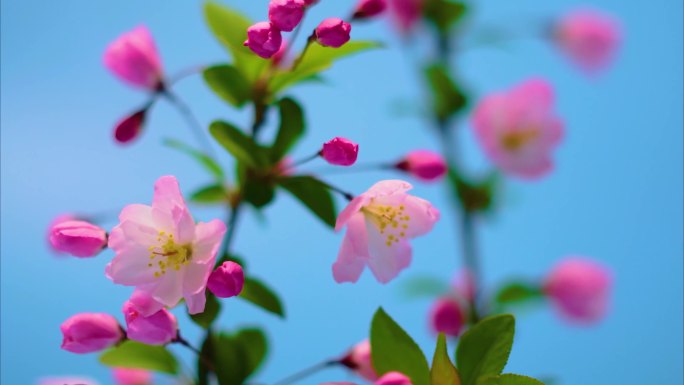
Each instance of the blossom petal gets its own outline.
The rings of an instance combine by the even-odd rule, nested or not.
[[[345,282],[356,282],[360,276],[366,263],[366,261],[370,256],[368,250],[368,237],[366,231],[366,225],[363,213],[357,213],[352,216],[348,222],[348,226],[337,260],[333,265],[333,276],[336,282],[340,283]]]
[[[372,225],[372,223],[368,223],[368,235],[370,258],[368,261],[368,265],[377,280],[381,283],[387,283],[397,276],[399,272],[406,268],[410,265],[412,256],[412,249],[409,243],[404,239],[393,242],[387,240],[385,236],[381,234],[377,227]]]
[[[431,231],[434,225],[440,219],[440,213],[429,201],[413,196],[407,195],[403,202],[405,214],[409,216],[408,226],[405,230],[406,236],[410,238],[416,237],[427,233]]]
[[[371,197],[366,193],[364,193],[354,198],[340,213],[337,218],[335,227],[335,231],[340,231],[347,223],[351,219],[353,215],[359,212],[363,206],[364,206],[369,202]]]
[[[172,269],[168,269],[165,273],[156,279],[155,285],[151,287],[150,295],[157,301],[160,302],[169,307],[174,307],[179,301],[183,297],[182,288],[184,269],[176,270]]]
[[[205,263],[211,260],[215,259],[224,236],[227,230],[226,226],[221,220],[213,220],[207,223],[203,222],[198,223],[195,227],[195,241],[193,245],[193,261],[199,263]]]
[[[373,185],[367,192],[373,196],[384,196],[396,194],[403,193],[412,189],[414,187],[409,183],[402,180],[383,180]]]
[[[147,245],[153,244],[146,241],[152,237],[157,233],[151,234],[150,231],[154,232],[154,229],[144,226],[139,225],[131,221],[127,221],[114,228],[109,237],[109,247],[113,249],[116,253],[115,258],[106,266],[106,276],[115,283],[125,285],[139,285],[149,283],[154,281],[154,271],[148,267],[150,253]]]
[[[214,263],[214,258],[204,263],[191,263],[183,268],[184,270],[184,279],[182,284],[183,286],[182,290],[185,297],[189,295],[204,291],[209,277],[213,269]]]
[[[195,294],[185,296],[186,303],[188,308],[188,312],[192,315],[197,314],[204,312],[205,307],[206,303],[206,299],[205,290],[201,290],[201,291]]]
[[[177,179],[173,176],[162,176],[156,182],[154,188],[154,196],[152,206],[153,208],[162,212],[171,213],[171,217],[174,225],[172,231],[176,236],[176,241],[181,244],[191,242],[195,234],[195,224],[182,196]]]

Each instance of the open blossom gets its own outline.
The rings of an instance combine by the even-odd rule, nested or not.
[[[607,268],[596,262],[585,258],[573,257],[561,261],[549,274],[544,285],[544,291],[561,314],[571,321],[582,323],[592,323],[598,321],[605,315],[608,305],[612,280],[611,273]]]
[[[112,261],[107,265],[106,274],[114,283],[136,287],[147,293],[155,300],[169,307],[175,306],[181,298],[185,298],[190,314],[200,313],[204,310],[206,284],[215,262],[217,252],[226,229],[225,224],[218,220],[195,223],[186,206],[175,177],[165,176],[158,179],[155,185],[152,206],[133,204],[124,208],[119,216],[120,224],[113,229],[109,238],[109,246],[116,254]]]
[[[352,370],[361,377],[374,382],[378,377],[371,363],[371,348],[370,341],[367,339],[355,345],[340,361],[341,364]]]
[[[158,310],[157,312],[148,316],[144,316],[137,311],[136,306],[129,301],[123,304],[123,310],[127,326],[127,335],[129,339],[151,345],[163,345],[172,341],[177,337],[178,331],[178,324],[175,316],[165,309]]]
[[[611,62],[620,43],[620,29],[617,22],[610,17],[596,11],[588,10],[580,10],[568,14],[555,25],[553,37],[558,47],[572,60],[583,69],[591,74],[606,67]]]
[[[268,17],[272,24],[281,31],[290,32],[300,23],[304,15],[306,5],[303,0],[271,0],[268,7]]]
[[[329,163],[333,165],[350,166],[354,164],[357,161],[359,145],[345,138],[336,137],[324,143],[322,150],[320,151],[320,155]]]
[[[422,15],[423,3],[424,0],[389,0],[390,10],[397,26],[400,31],[404,33],[408,33],[411,32],[419,21]]]
[[[112,374],[117,385],[152,385],[152,373],[148,370],[128,368],[115,368],[112,370]]]
[[[350,40],[351,24],[348,23],[338,18],[329,18],[322,21],[315,30],[315,35],[318,43],[323,46],[337,48],[341,47]]]
[[[425,150],[417,150],[409,153],[394,166],[398,169],[404,171],[421,180],[426,182],[435,181],[442,179],[449,169],[444,159],[441,155],[431,151]]]
[[[97,226],[87,222],[79,220],[67,220],[54,225],[51,229],[51,233],[49,237],[49,241],[53,249],[82,258],[95,256],[107,245],[107,236],[105,230]]]
[[[104,55],[104,63],[106,67],[122,80],[132,85],[150,90],[157,90],[163,85],[163,73],[160,59],[156,47],[155,43],[148,29],[144,26],[139,26],[131,31],[123,34],[108,46]]]
[[[247,33],[247,40],[242,44],[246,46],[259,56],[266,59],[270,58],[278,52],[282,43],[282,36],[281,31],[270,22],[258,22],[248,28]]]
[[[367,264],[379,283],[386,283],[396,277],[400,271],[409,266],[412,256],[412,251],[409,239],[422,235],[430,231],[439,217],[439,212],[429,202],[406,193],[413,185],[400,180],[386,180],[377,183],[366,192],[354,198],[338,217],[335,228],[337,232],[347,225],[347,231],[336,261],[333,266],[333,277],[338,282],[356,282]]]
[[[117,320],[110,315],[103,313],[79,313],[66,320],[60,327],[63,337],[61,348],[70,352],[83,354],[100,351],[110,347],[118,343],[124,338],[124,334]]]
[[[551,152],[559,143],[563,135],[563,124],[553,111],[554,96],[552,86],[542,79],[531,79],[507,92],[495,93],[485,97],[475,109],[473,121],[476,136],[487,156],[501,169],[509,174],[528,179],[539,178],[552,170],[553,166]]]
[[[466,319],[466,313],[463,308],[463,305],[455,298],[445,297],[437,300],[432,306],[429,317],[432,330],[437,333],[443,333],[449,336],[458,337],[465,323]]]

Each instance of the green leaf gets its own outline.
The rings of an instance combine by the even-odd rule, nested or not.
[[[426,79],[433,93],[433,99],[434,111],[439,120],[446,120],[463,110],[467,104],[467,97],[451,78],[446,68],[440,65],[435,64],[428,67],[424,71]]]
[[[490,375],[497,375],[501,373],[507,362],[513,343],[515,324],[515,318],[511,315],[506,314],[486,318],[472,327],[462,335],[457,349],[456,358],[463,385],[476,385],[479,377]]]
[[[489,376],[483,377],[478,380],[477,385],[544,385],[544,383],[536,379],[529,377],[520,375],[512,374],[504,374],[500,376]]]
[[[275,196],[275,190],[272,181],[264,178],[248,178],[243,184],[242,190],[244,198],[244,200],[251,204],[256,208],[260,208],[265,206],[272,202]]]
[[[100,363],[110,367],[134,368],[143,369],[173,374],[178,374],[178,363],[175,357],[163,346],[152,346],[129,340],[117,346],[104,352],[99,358]]]
[[[336,213],[332,196],[325,184],[313,177],[309,176],[295,176],[280,179],[278,184],[299,200],[312,212],[326,224],[331,227],[335,227],[336,217]]]
[[[165,139],[163,143],[169,147],[180,151],[190,156],[196,160],[210,172],[214,176],[217,181],[222,181],[225,177],[224,171],[219,164],[215,162],[212,158],[202,152],[191,147],[182,142],[172,139]]]
[[[271,162],[275,163],[282,159],[292,147],[301,137],[304,133],[305,127],[304,115],[301,107],[296,101],[290,98],[284,98],[278,103],[280,114],[280,125],[277,136],[271,149]]]
[[[260,366],[263,362],[267,354],[268,346],[266,338],[264,334],[261,330],[253,328],[240,330],[234,337],[241,345],[245,347],[245,354],[243,362],[244,367],[248,373],[254,373]]]
[[[244,329],[233,335],[222,333],[214,336],[211,345],[215,364],[214,367],[217,378],[220,385],[242,385],[259,368],[266,356],[267,350],[267,342],[263,332],[257,329]]]
[[[213,184],[208,186],[203,187],[196,191],[192,193],[190,197],[190,201],[198,203],[212,204],[213,203],[222,203],[227,201],[228,197],[228,193],[225,189],[222,184]]]
[[[243,289],[239,297],[250,302],[267,311],[284,318],[285,314],[284,309],[279,298],[272,289],[268,287],[262,282],[254,278],[246,277],[245,280]]]
[[[464,207],[469,211],[474,212],[478,211],[483,212],[491,209],[494,204],[494,196],[499,180],[497,173],[493,173],[480,181],[470,181],[458,174],[455,170],[450,168],[448,176],[452,189],[457,198],[461,201]]]
[[[270,61],[262,59],[247,48],[243,46],[243,42],[247,39],[247,29],[254,23],[240,13],[228,7],[210,1],[205,4],[204,9],[206,21],[211,30],[221,44],[231,53],[235,67],[241,72],[246,80],[252,84],[257,80]]]
[[[207,330],[220,314],[221,306],[219,302],[215,296],[207,292],[206,295],[206,304],[203,313],[198,314],[190,315],[191,318],[196,324]]]
[[[500,305],[506,305],[536,300],[544,298],[544,294],[541,287],[539,285],[526,282],[511,282],[502,287],[496,294],[495,298],[495,302]]]
[[[425,17],[436,26],[441,33],[448,34],[451,28],[462,20],[467,12],[467,7],[463,2],[447,0],[429,0],[426,4],[424,12]]]
[[[274,94],[280,92],[286,88],[309,78],[331,67],[335,61],[353,54],[364,51],[381,47],[380,43],[368,41],[351,41],[339,48],[324,47],[318,44],[314,43],[308,49],[303,59],[294,71],[288,71],[278,72],[271,80],[269,89]]]
[[[444,334],[440,333],[438,337],[437,344],[433,358],[432,367],[430,373],[431,385],[459,385],[461,384],[458,372],[451,361],[447,352],[446,339]]]
[[[430,298],[441,296],[452,290],[448,283],[438,277],[430,276],[414,276],[407,279],[403,285],[402,290],[402,294],[408,298],[419,298],[423,297]]]
[[[265,158],[263,151],[250,137],[246,135],[240,130],[231,124],[223,121],[214,121],[210,126],[209,130],[213,137],[237,160],[244,163],[249,166],[255,168],[266,166],[268,162]]]
[[[203,77],[208,86],[221,98],[227,102],[237,107],[241,107],[252,98],[252,90],[248,81],[238,69],[231,65],[218,65],[206,68],[203,72]]]
[[[381,375],[391,371],[398,371],[411,378],[413,385],[430,385],[430,373],[428,364],[422,351],[414,341],[383,309],[379,308],[374,315],[371,326],[370,340],[371,346],[372,364],[377,373]]]

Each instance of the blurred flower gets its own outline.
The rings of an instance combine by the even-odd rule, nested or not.
[[[620,29],[618,23],[610,16],[591,10],[578,10],[564,16],[554,27],[554,39],[559,48],[563,51],[580,67],[589,73],[594,73],[606,67],[611,62],[620,43]]]
[[[271,0],[268,7],[268,17],[272,24],[281,31],[290,32],[300,23],[303,18],[306,4],[303,0]]]
[[[104,55],[104,63],[106,67],[122,80],[132,85],[154,91],[161,89],[163,86],[163,73],[160,59],[153,39],[148,29],[144,26],[139,26],[131,31],[123,34],[108,46]]]
[[[350,166],[354,164],[357,159],[359,145],[347,139],[339,137],[335,137],[324,144],[320,154],[327,162],[333,165]]]
[[[337,260],[333,266],[333,275],[337,282],[356,282],[367,264],[378,281],[385,284],[395,277],[411,263],[412,251],[408,240],[429,232],[439,217],[439,212],[429,202],[405,193],[413,187],[409,183],[399,180],[386,180],[377,183],[366,192],[354,198],[338,216],[335,228],[337,232],[346,225],[347,229]]]
[[[247,33],[248,39],[242,44],[248,47],[259,56],[267,59],[272,57],[280,49],[282,42],[282,36],[280,30],[271,23],[267,22],[258,22],[248,28]]]
[[[459,336],[462,329],[466,321],[466,313],[461,304],[456,298],[444,297],[438,299],[432,306],[429,316],[431,328],[437,333],[443,333],[449,336],[455,337]]]
[[[117,320],[110,315],[103,313],[79,313],[66,320],[60,327],[63,337],[61,348],[70,352],[82,354],[100,351],[115,345],[125,337],[123,332]]]
[[[320,1],[318,0],[304,0],[304,2],[307,7],[310,6],[314,5]]]
[[[37,385],[99,385],[99,383],[92,379],[84,377],[46,377],[38,379]]]
[[[149,371],[141,369],[125,368],[112,368],[112,374],[117,385],[152,385],[152,373]]]
[[[397,372],[388,372],[373,384],[376,385],[412,385],[411,381],[408,377],[401,373]]]
[[[163,304],[157,301],[148,293],[143,290],[136,288],[131,296],[128,301],[139,314],[146,317],[156,313],[160,310],[164,308]]]
[[[359,0],[354,10],[353,15],[353,19],[364,19],[373,17],[378,15],[385,11],[387,4],[387,0]]]
[[[244,284],[244,273],[242,267],[237,263],[230,261],[226,261],[212,272],[209,278],[207,286],[210,291],[217,297],[222,298],[227,298],[239,295],[243,288]]]
[[[401,160],[395,164],[395,168],[406,172],[420,180],[428,182],[442,179],[449,169],[444,159],[440,154],[426,150],[417,150],[409,153]]]
[[[52,220],[48,226],[46,235],[46,239],[49,246],[51,250],[57,254],[64,254],[64,252],[60,250],[53,247],[50,239],[54,230],[55,226],[63,222],[75,220],[79,220],[76,216],[70,213],[65,213],[59,215]]]
[[[506,92],[495,93],[485,97],[474,110],[473,123],[476,136],[488,157],[503,171],[512,175],[528,179],[539,178],[552,170],[551,152],[559,143],[563,135],[563,124],[553,111],[554,96],[552,86],[546,81],[539,79],[531,79]]]
[[[127,325],[127,335],[129,339],[151,345],[163,345],[172,341],[177,337],[178,331],[178,324],[175,316],[164,308],[149,316],[144,316],[137,311],[135,305],[129,301],[125,301],[122,309]]]
[[[340,361],[341,364],[352,370],[361,377],[370,381],[375,381],[378,377],[372,366],[371,359],[371,346],[369,340],[366,339],[353,347]]]
[[[79,257],[93,257],[103,250],[107,243],[107,233],[101,228],[88,222],[77,220],[67,220],[54,225],[51,229],[49,241],[53,249]]]
[[[185,298],[191,315],[203,312],[206,300],[205,291],[207,280],[213,268],[217,252],[226,229],[225,224],[219,220],[214,220],[208,223],[201,222],[196,224],[186,206],[175,177],[165,176],[158,179],[155,184],[152,206],[133,204],[124,208],[119,217],[121,223],[113,229],[109,238],[109,247],[115,251],[116,255],[106,268],[106,276],[117,284],[133,286],[148,293],[157,301],[169,307],[175,306],[181,298]]]
[[[125,117],[116,124],[114,131],[114,137],[116,141],[121,144],[126,144],[136,139],[142,132],[143,126],[147,111],[147,107],[132,114]]]
[[[571,321],[582,323],[592,323],[600,320],[605,314],[608,306],[610,291],[612,284],[612,275],[609,269],[594,261],[580,257],[570,257],[557,264],[547,277],[544,286],[544,291],[561,314]]]
[[[470,271],[466,269],[462,269],[452,278],[451,285],[454,289],[454,293],[462,302],[467,303],[472,302],[475,297],[475,281],[473,275]]]
[[[338,18],[329,18],[322,21],[315,30],[315,35],[319,44],[328,47],[338,48],[345,44],[350,40],[351,24],[348,23]]]
[[[389,0],[389,7],[396,24],[400,31],[404,33],[408,33],[412,31],[421,18],[423,9],[423,0]]]
[[[278,162],[273,168],[272,173],[276,176],[288,176],[292,175],[295,169],[295,163],[290,156],[286,156]]]

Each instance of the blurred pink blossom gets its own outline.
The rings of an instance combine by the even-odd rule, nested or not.
[[[80,313],[71,317],[61,324],[60,329],[63,335],[63,339],[61,348],[70,352],[82,354],[100,351],[110,347],[116,344],[124,338],[124,334],[117,320],[110,315],[103,313]]]
[[[124,34],[119,37],[107,47],[104,56],[104,63],[106,67],[122,80],[134,86],[147,89],[152,91],[157,90],[163,85],[163,72],[160,59],[153,39],[148,29],[144,26],[140,26]]]
[[[444,297],[438,299],[432,306],[429,315],[430,324],[433,331],[437,333],[443,333],[448,336],[456,337],[459,336],[466,322],[466,313],[463,308],[463,304],[458,301],[456,298]]]
[[[409,153],[395,165],[396,168],[406,172],[420,180],[428,182],[440,180],[445,176],[448,170],[448,167],[443,157],[439,154],[432,151],[424,150],[416,150]]]
[[[401,373],[397,372],[388,372],[375,382],[374,385],[412,385],[411,381],[408,377]]]
[[[112,374],[117,385],[152,385],[152,373],[149,371],[141,369],[125,368],[115,368],[112,370]]]
[[[361,19],[370,18],[378,15],[384,12],[387,7],[387,0],[359,0],[357,3],[353,12],[353,19]]]
[[[137,139],[142,132],[144,122],[147,110],[143,109],[136,112],[123,118],[115,125],[114,136],[116,142],[122,144],[127,144]]]
[[[84,377],[46,377],[38,379],[37,385],[99,385],[99,383],[92,379]]]
[[[357,344],[348,352],[346,356],[341,359],[340,363],[357,373],[361,377],[370,381],[375,381],[378,377],[372,366],[371,359],[371,348],[370,341],[367,339]]]
[[[69,213],[65,213],[57,216],[49,223],[46,234],[46,240],[48,245],[53,252],[57,254],[65,254],[64,252],[58,249],[54,248],[52,244],[50,239],[54,230],[56,226],[63,222],[74,220],[80,220],[73,214]]]
[[[412,31],[420,20],[423,10],[423,4],[424,0],[389,0],[389,8],[390,10],[396,25],[402,33],[408,33]]]
[[[98,254],[107,245],[107,235],[104,229],[90,223],[79,220],[68,220],[58,223],[52,227],[49,239],[51,245],[53,249],[81,258],[92,257]]]

